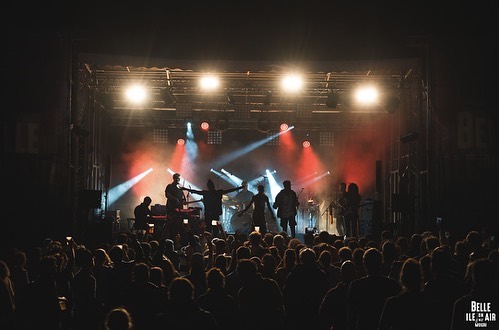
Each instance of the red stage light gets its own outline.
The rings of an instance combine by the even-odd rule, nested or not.
[[[307,140],[305,140],[302,144],[304,148],[307,148],[311,146],[311,143]]]
[[[283,122],[280,126],[280,130],[283,131],[287,130],[289,128],[288,124],[284,123]]]
[[[185,145],[185,140],[181,138],[180,137],[177,141],[177,144],[180,145]]]
[[[202,122],[200,126],[202,128],[200,129],[207,130],[209,129],[209,123],[207,122]]]

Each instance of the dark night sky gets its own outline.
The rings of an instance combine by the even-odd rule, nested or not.
[[[15,39],[26,34],[37,37],[47,32],[63,36],[68,34],[81,41],[88,51],[170,58],[199,58],[261,60],[273,59],[316,60],[395,57],[407,52],[406,46],[409,42],[409,37],[424,35],[441,38],[453,38],[466,35],[482,38],[492,32],[494,21],[494,12],[491,1],[451,3],[447,6],[435,5],[435,1],[386,1],[382,4],[372,1],[256,1],[180,1],[144,1],[131,4],[126,2],[86,1],[66,2],[61,6],[49,6],[45,3],[4,11],[4,15],[9,15],[9,22],[4,31],[8,31],[8,37]]]

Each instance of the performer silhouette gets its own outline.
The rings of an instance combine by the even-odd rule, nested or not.
[[[137,230],[143,231],[147,231],[149,223],[153,222],[152,215],[153,215],[151,210],[149,207],[152,201],[151,197],[148,196],[144,197],[143,202],[138,205],[134,208],[134,213],[135,219],[134,228]]]
[[[220,221],[220,217],[223,212],[222,205],[222,201],[223,195],[232,192],[239,190],[243,188],[243,186],[227,189],[216,189],[215,185],[212,179],[207,179],[207,190],[196,190],[184,187],[180,188],[183,190],[186,190],[193,194],[197,194],[203,196],[204,213],[204,217],[206,228],[206,230],[212,232],[214,235],[218,233],[217,228],[212,226],[212,220]]]
[[[359,194],[359,190],[358,185],[354,183],[350,183],[348,186],[348,189],[345,195],[346,197],[346,201],[344,215],[346,231],[346,235],[350,237],[357,237],[359,232],[359,210],[361,199],[361,195]]]
[[[290,180],[285,180],[283,183],[283,189],[276,195],[274,204],[272,208],[277,209],[277,215],[280,219],[280,225],[283,231],[287,233],[287,228],[289,224],[292,239],[296,237],[296,220],[297,208],[299,204],[298,198],[296,192],[291,189],[291,184]]]
[[[242,211],[238,212],[238,216],[240,216],[245,212],[252,206],[254,206],[252,219],[253,221],[253,231],[255,226],[260,226],[260,233],[264,234],[267,232],[267,228],[265,216],[266,205],[270,213],[273,220],[277,219],[276,218],[272,210],[268,196],[265,194],[263,185],[258,185],[258,193],[252,197],[250,202]]]
[[[344,216],[346,204],[346,190],[347,186],[345,182],[341,182],[339,185],[334,204],[336,223],[336,229],[339,236],[345,236],[345,220]]]
[[[186,198],[180,186],[180,179],[181,175],[178,173],[174,173],[172,176],[172,182],[167,185],[165,189],[165,195],[167,199],[166,206],[167,223],[166,225],[167,237],[175,241],[178,234],[184,236],[186,235],[182,235],[185,231],[182,224],[182,219],[183,217],[181,211],[180,211],[186,203]]]

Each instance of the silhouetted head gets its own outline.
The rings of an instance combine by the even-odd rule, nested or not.
[[[151,197],[147,196],[145,198],[144,196],[143,202],[144,204],[149,205],[150,205],[152,201]]]
[[[262,239],[262,235],[260,232],[252,231],[249,236],[249,240],[250,244],[254,245],[258,245],[261,244]]]
[[[315,263],[316,259],[316,255],[314,250],[310,248],[307,247],[300,250],[299,257],[300,262],[305,265],[311,265]]]
[[[356,276],[357,272],[357,268],[355,264],[350,260],[347,260],[342,263],[341,268],[341,276],[342,280],[346,282],[350,282],[354,280]]]
[[[176,277],[171,283],[169,287],[169,295],[170,299],[173,304],[184,304],[194,299],[194,287],[192,283],[189,279],[182,277]]]
[[[359,193],[359,189],[358,185],[354,183],[350,183],[348,186],[348,192],[353,193]]]
[[[257,190],[258,188],[258,192],[263,193],[264,191],[264,186],[262,185],[258,185]]]
[[[107,314],[105,324],[105,330],[132,329],[133,324],[131,316],[125,308],[120,307],[112,310]]]
[[[364,252],[363,259],[363,263],[367,273],[370,275],[379,273],[382,263],[382,255],[380,251],[378,249],[374,248],[370,248]]]
[[[179,173],[175,173],[174,175],[173,173],[173,181],[175,182],[179,182],[180,180],[180,175]]]
[[[243,284],[246,284],[250,282],[256,277],[257,273],[257,266],[254,262],[249,259],[244,259],[239,261],[236,270],[237,275]]]
[[[221,270],[219,268],[213,267],[215,268],[212,268],[208,271],[206,276],[207,284],[209,288],[223,288],[224,286],[225,281],[225,277]],[[221,256],[224,258],[226,257]]]
[[[473,251],[477,250],[482,245],[483,241],[481,235],[478,231],[470,231],[466,236],[466,240],[470,246],[472,250]]]
[[[251,250],[246,246],[239,246],[236,250],[236,258],[238,261],[244,259],[249,259],[251,256]]]
[[[290,180],[285,180],[283,183],[284,188],[287,189],[291,189],[291,184]]]
[[[420,291],[422,284],[423,279],[422,275],[422,271],[420,263],[414,258],[408,258],[404,263],[401,272],[400,276],[400,280],[403,286],[408,290],[412,292],[416,292]]]

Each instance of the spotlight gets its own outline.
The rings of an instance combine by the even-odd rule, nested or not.
[[[147,92],[144,86],[138,85],[134,85],[128,87],[125,92],[126,97],[129,102],[131,102],[135,104],[142,104],[147,98],[148,97]]]
[[[287,123],[282,123],[280,126],[280,130],[282,131],[286,131],[289,127]]]
[[[356,102],[362,105],[370,105],[375,104],[378,100],[378,90],[372,86],[365,86],[356,90],[355,94],[355,98]]]
[[[200,85],[203,90],[209,90],[211,91],[216,89],[217,88],[218,88],[220,82],[219,81],[218,77],[212,76],[206,76],[200,79]]]
[[[311,145],[310,141],[306,140],[302,142],[302,144],[304,148],[309,148]]]
[[[204,130],[208,130],[210,125],[209,124],[207,121],[203,121],[200,125],[201,129]]]
[[[177,144],[180,145],[185,145],[185,140],[183,138],[179,138],[177,141]]]
[[[295,92],[300,90],[302,86],[303,83],[302,78],[296,75],[288,75],[282,79],[282,86],[284,90],[292,92]]]

